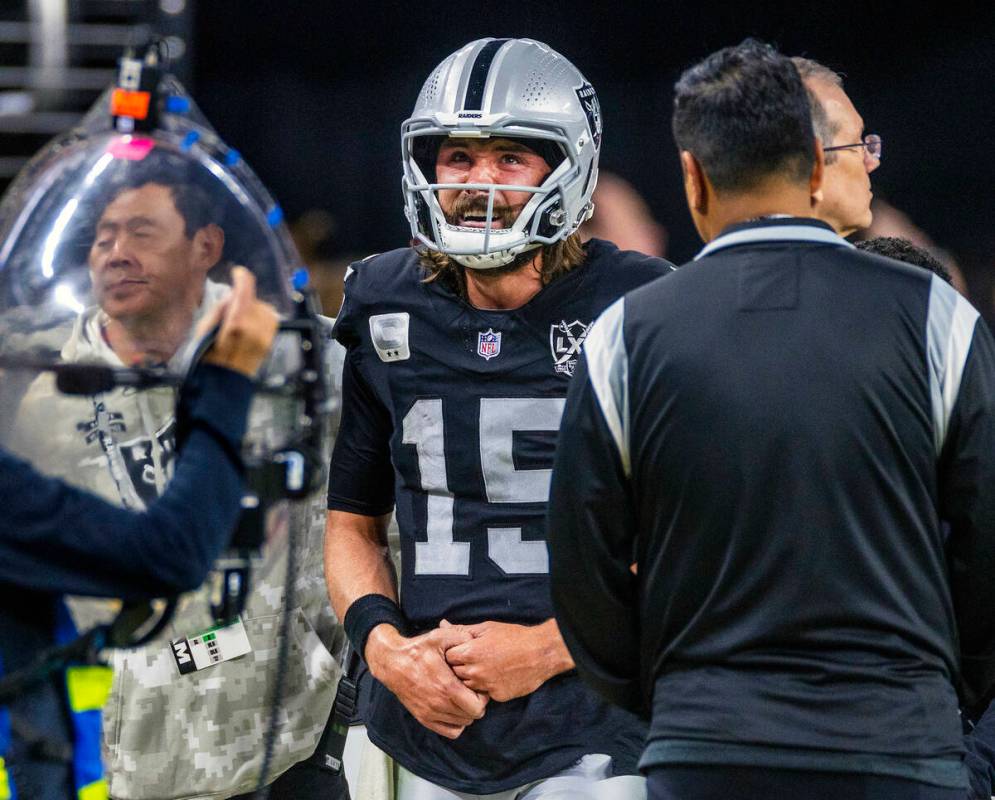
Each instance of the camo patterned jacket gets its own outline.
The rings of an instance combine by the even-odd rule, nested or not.
[[[260,772],[275,672],[287,557],[286,537],[273,537],[253,578],[252,591],[242,618],[252,650],[245,655],[181,676],[170,641],[195,635],[211,626],[207,586],[182,597],[174,620],[158,640],[137,650],[113,652],[114,685],[104,713],[104,753],[112,797],[118,800],[163,800],[177,798],[225,798],[253,790]],[[48,374],[35,378],[22,399],[12,435],[12,448],[43,470],[131,508],[142,508],[162,491],[172,474],[175,392],[167,387],[140,391],[121,389],[85,398],[60,395]],[[293,505],[287,516],[299,539],[289,657],[277,741],[269,774],[273,778],[312,753],[328,717],[341,670],[332,654],[340,653],[346,638],[329,605],[323,574],[324,493],[319,491],[313,499]],[[120,362],[100,334],[102,312],[92,308],[78,317],[61,354],[66,361],[97,360],[119,366]],[[81,630],[110,615],[107,602],[76,599],[71,604]],[[339,345],[329,340],[329,373],[337,399],[343,353]],[[253,410],[249,430],[268,422]]]

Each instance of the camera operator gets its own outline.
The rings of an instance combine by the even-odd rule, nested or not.
[[[279,318],[272,307],[256,299],[254,278],[245,268],[233,269],[233,291],[203,318],[198,329],[203,334],[220,323],[217,339],[193,373],[186,391],[188,437],[171,483],[163,495],[141,512],[125,510],[35,471],[30,464],[0,450],[0,601],[0,669],[7,674],[34,664],[37,655],[57,641],[69,616],[61,602],[62,594],[118,597],[127,600],[171,594],[197,587],[228,540],[239,516],[243,469],[239,454],[252,392],[251,379],[272,344]],[[0,798],[18,795],[36,800],[106,794],[99,763],[91,767],[93,782],[81,784],[79,754],[72,755],[72,742],[85,734],[87,712],[95,713],[99,723],[100,688],[109,689],[107,669],[96,664],[50,673],[0,711]]]

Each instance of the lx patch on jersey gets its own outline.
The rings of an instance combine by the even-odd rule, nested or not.
[[[576,318],[573,322],[568,323],[564,320],[550,325],[550,345],[555,371],[570,376],[574,374],[579,354],[591,323],[583,323]]]

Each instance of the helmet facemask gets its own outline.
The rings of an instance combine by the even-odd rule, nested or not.
[[[557,132],[531,131],[526,135],[496,130],[488,137],[472,136],[476,138],[505,138],[526,143],[531,150],[545,159],[551,170],[538,186],[477,183],[441,183],[436,180],[435,161],[443,140],[459,140],[459,136],[435,127],[412,130],[412,120],[404,126],[403,142],[405,154],[405,174],[403,182],[407,215],[412,226],[412,234],[423,246],[446,254],[464,266],[475,269],[491,269],[508,265],[519,255],[544,245],[554,244],[574,232],[587,215],[577,220],[568,220],[562,202],[567,187],[580,179],[580,168],[563,135]],[[459,197],[447,216],[439,199],[440,190],[474,190],[487,193],[474,198]],[[504,192],[527,193],[532,196],[518,211],[497,205],[497,195]],[[461,226],[453,219],[471,208],[479,213],[480,227]]]

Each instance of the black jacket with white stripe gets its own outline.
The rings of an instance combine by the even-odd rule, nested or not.
[[[721,763],[889,774],[947,786],[964,785],[958,695],[969,704],[990,690],[995,665],[995,344],[973,306],[925,270],[859,252],[815,220],[777,219],[734,225],[708,246],[694,263],[617,301],[592,328],[564,411],[551,490],[548,527],[554,602],[560,627],[583,676],[613,702],[653,716],[650,741],[642,763]]]

